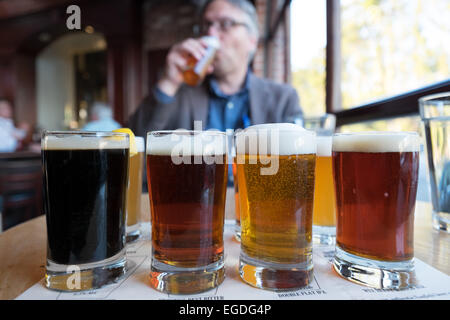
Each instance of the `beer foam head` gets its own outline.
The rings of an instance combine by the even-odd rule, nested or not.
[[[371,153],[394,152],[415,152],[420,150],[420,139],[417,133],[411,132],[363,132],[361,133],[349,133],[337,134],[333,136],[333,141],[332,150],[336,152],[360,152]]]
[[[227,153],[227,141],[226,136],[223,132],[215,131],[199,131],[177,130],[175,131],[166,132],[162,131],[149,133],[147,137],[147,154],[156,155],[166,155],[171,156],[175,155],[190,156],[204,156],[223,155]]]
[[[317,156],[324,157],[331,157],[332,151],[332,136],[318,136],[316,137],[317,145]]]
[[[107,149],[129,149],[129,142],[128,135],[121,134],[103,135],[97,135],[94,133],[83,133],[79,132],[67,133],[63,132],[45,136],[41,143],[43,150],[84,150]]]
[[[316,136],[315,132],[307,130],[298,125],[290,123],[270,123],[251,126],[236,134],[236,146],[237,154],[262,155],[284,155],[307,154],[316,154]]]
[[[145,152],[145,139],[142,137],[136,136],[135,139],[136,146],[137,150],[137,152]]]

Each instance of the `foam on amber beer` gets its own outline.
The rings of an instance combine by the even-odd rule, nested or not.
[[[367,133],[356,134],[338,134],[333,137],[333,152],[361,152],[374,153],[397,152],[418,152],[420,148],[420,144],[419,137],[406,132],[365,132]]]
[[[179,164],[183,163],[188,164],[192,163],[197,164],[201,164],[204,160],[207,164],[216,163],[220,163],[225,160],[223,156],[226,154],[227,147],[222,136],[222,133],[213,131],[207,131],[189,132],[184,130],[180,130],[166,135],[163,131],[156,139],[152,139],[151,143],[147,143],[147,155],[152,155],[171,156],[172,160],[174,164]]]

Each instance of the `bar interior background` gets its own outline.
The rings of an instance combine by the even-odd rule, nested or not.
[[[44,0],[40,1],[24,0],[0,0],[0,96],[5,97],[14,103],[14,121],[29,123],[35,132],[34,139],[39,139],[41,129],[63,130],[80,128],[84,123],[90,107],[95,100],[108,102],[114,110],[114,119],[123,124],[147,94],[159,75],[169,48],[179,40],[199,34],[195,18],[205,0]],[[323,22],[326,26],[325,71],[323,87],[325,99],[324,104],[318,103],[318,111],[332,113],[337,116],[337,131],[346,126],[388,119],[418,116],[418,97],[437,92],[450,91],[450,57],[446,63],[448,76],[443,79],[387,97],[374,97],[370,102],[343,108],[342,95],[343,21],[342,10],[357,4],[349,0],[321,0],[325,13]],[[312,30],[293,30],[293,6],[301,2],[304,8],[308,8],[306,0],[253,0],[258,12],[261,38],[252,67],[256,75],[270,78],[280,82],[293,82],[293,72],[291,67],[293,42],[299,42],[304,46],[310,45],[301,37]],[[22,193],[28,200],[23,206],[34,209],[25,216],[17,216],[18,209],[12,210],[17,217],[9,218],[3,201],[3,230],[40,214],[41,201],[36,192],[26,195],[31,186],[23,187]],[[81,8],[81,30],[75,31],[66,29],[67,7],[74,4]],[[0,161],[0,176],[12,170],[5,167],[7,161]],[[369,10],[375,9],[369,5],[386,5],[385,0],[374,3],[364,2]],[[443,0],[432,0],[427,6],[442,5]],[[0,186],[0,194],[6,194],[6,186]],[[18,156],[22,162],[28,156],[24,154]],[[35,182],[40,178],[35,175],[31,178]],[[418,5],[425,6],[421,1],[417,0]],[[17,168],[18,173],[25,170]],[[438,25],[445,26],[438,20]],[[37,157],[29,156],[35,161]]]

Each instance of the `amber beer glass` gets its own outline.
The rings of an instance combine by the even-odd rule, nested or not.
[[[65,291],[75,291],[95,289],[116,282],[125,274],[126,266],[125,234],[126,202],[126,189],[128,180],[129,134],[104,132],[59,132],[45,131],[42,138],[42,155],[44,179],[44,209],[46,216],[48,245],[45,284],[49,289]]]
[[[333,140],[333,166],[336,190],[337,208],[337,242],[333,268],[344,278],[362,284],[378,288],[404,288],[414,284],[413,244],[414,214],[418,177],[420,141],[417,133],[400,132],[396,133],[382,132],[369,132],[365,133],[335,134]]]
[[[332,145],[332,139],[335,129],[336,117],[332,114],[323,114],[323,115],[311,117],[305,117],[301,119],[303,123],[303,128],[316,132],[317,138],[317,150],[314,200],[313,219],[313,237],[314,241],[322,244],[326,244],[330,245],[335,244],[336,236],[336,223],[335,194],[332,170],[332,159],[331,155]]]
[[[274,291],[291,290],[308,285],[312,279],[313,273],[312,250],[312,226],[314,191],[316,148],[315,133],[293,124],[268,124],[252,126],[236,134],[237,162],[237,174],[239,190],[241,221],[241,249],[239,269],[241,278],[247,283],[253,286]]]
[[[203,42],[207,44],[206,52],[204,56],[199,60],[190,55],[187,59],[187,66],[183,73],[183,79],[185,83],[192,86],[196,86],[200,84],[203,80],[209,67],[212,63],[214,59],[217,50],[220,46],[219,38],[212,36],[205,36],[201,38]]]
[[[319,242],[333,244],[335,241],[336,211],[335,198],[335,194],[332,170],[332,160],[331,153],[332,137],[317,137],[316,177],[313,224],[313,230],[318,233]]]
[[[240,216],[239,189],[237,177],[237,165],[236,156],[232,156],[232,162],[233,184],[234,189],[235,211],[235,239],[239,242],[241,237]]]
[[[145,141],[143,137],[135,137],[137,153],[130,157],[129,162],[129,181],[127,189],[127,225],[126,229],[127,233],[127,242],[132,242],[138,240],[141,236],[140,224],[141,216],[142,181],[145,147]]]
[[[228,145],[229,150],[229,154],[228,158],[231,163],[228,168],[229,168],[229,180],[232,179],[234,191],[234,197],[235,219],[234,233],[236,241],[240,241],[241,228],[240,227],[240,213],[239,194],[239,190],[237,178],[237,168],[236,155],[235,136],[235,132],[231,129],[227,129]]]
[[[227,176],[228,172],[227,155],[227,142],[225,133],[214,131],[192,131],[179,130],[175,131],[165,131],[149,132],[147,136],[147,165],[148,183],[151,208],[152,238],[152,257],[150,283],[156,289],[163,292],[175,294],[190,294],[209,290],[219,285],[224,280],[224,248],[223,237]]]

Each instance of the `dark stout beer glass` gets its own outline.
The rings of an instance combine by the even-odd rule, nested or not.
[[[150,283],[156,289],[163,292],[175,294],[184,294],[202,292],[218,286],[224,280],[224,249],[223,236],[227,173],[227,143],[225,133],[217,132],[176,130],[178,131],[165,131],[149,132],[147,136],[147,163],[148,185],[151,208],[152,236],[152,257]]]
[[[45,283],[48,288],[63,291],[74,291],[94,289],[116,281],[125,273],[125,221],[126,191],[128,176],[129,138],[127,134],[117,133],[53,132],[45,131],[42,140],[42,155],[44,178],[44,209],[46,216],[48,241]]]
[[[336,134],[333,138],[333,166],[336,192],[337,210],[337,243],[334,261],[334,267],[341,276],[358,283],[378,288],[404,288],[414,283],[413,244],[414,214],[418,177],[420,137],[415,133],[366,132],[368,133]]]
[[[253,286],[274,291],[293,290],[307,285],[311,282],[313,275],[312,248],[312,228],[316,151],[315,133],[293,124],[263,124],[249,127],[236,134],[237,162],[237,176],[239,188],[241,228],[240,276],[247,283]]]

